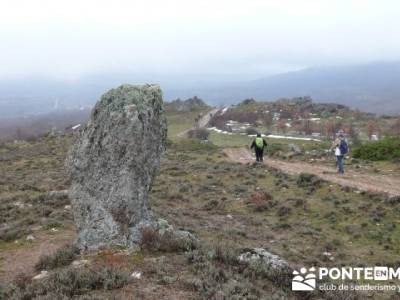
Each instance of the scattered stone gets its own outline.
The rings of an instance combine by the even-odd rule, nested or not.
[[[59,190],[57,191],[51,191],[47,193],[46,194],[45,196],[48,200],[49,198],[54,199],[61,199],[68,198],[68,190]]]
[[[26,238],[27,241],[34,241],[35,239],[36,238],[32,235],[28,235]]]
[[[43,270],[42,272],[41,270],[41,273],[37,275],[32,278],[34,280],[39,280],[43,279],[48,276],[48,271]]]
[[[23,209],[25,207],[24,203],[20,202],[21,201],[17,201],[13,203],[13,205],[19,207],[17,208]]]
[[[76,260],[72,262],[72,266],[78,268],[89,264],[89,261],[87,260]]]
[[[294,144],[288,144],[288,147],[289,151],[294,152],[296,154],[301,154],[302,152],[301,148],[298,145]]]
[[[71,209],[71,205],[65,205],[64,208],[66,210],[70,210]]]
[[[56,228],[51,228],[50,230],[53,232],[57,232],[60,231]]]
[[[188,250],[197,248],[199,244],[199,241],[194,235],[187,231],[183,230],[175,230],[172,225],[169,224],[166,220],[162,219],[158,219],[157,224],[157,230],[158,234],[162,237],[165,235],[169,237],[174,239],[184,245],[184,248]]]
[[[155,85],[145,85],[141,86],[123,85],[104,94],[94,108],[89,121],[83,130],[78,140],[69,153],[66,163],[72,183],[70,191],[74,217],[78,230],[78,239],[77,244],[81,249],[92,250],[112,246],[137,247],[141,238],[141,231],[143,227],[155,225],[154,219],[148,207],[148,194],[160,163],[160,158],[165,149],[167,127],[164,113],[161,89]]]
[[[233,219],[233,216],[229,214],[226,216],[228,219]]]
[[[131,277],[136,279],[140,279],[142,274],[141,272],[133,272],[131,275]]]

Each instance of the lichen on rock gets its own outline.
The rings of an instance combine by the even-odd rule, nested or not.
[[[77,246],[85,250],[93,250],[103,247],[117,246],[128,247],[136,246],[139,242],[141,237],[141,229],[145,226],[157,226],[148,205],[148,195],[154,178],[159,167],[161,155],[165,149],[167,130],[166,120],[163,109],[162,93],[160,88],[156,85],[145,85],[141,86],[123,85],[105,93],[94,107],[89,121],[69,153],[66,161],[66,165],[71,181],[71,187],[69,193],[71,199],[74,217],[78,232]]]

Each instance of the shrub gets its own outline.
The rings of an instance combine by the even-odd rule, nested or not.
[[[291,208],[287,206],[283,206],[279,207],[279,208],[277,212],[277,214],[279,217],[283,217],[289,215],[291,212]]]
[[[197,139],[183,139],[173,145],[173,149],[177,151],[183,152],[188,151],[196,151],[204,153],[216,152],[214,151],[218,148],[214,144],[210,143],[209,142],[205,143]]]
[[[254,211],[260,212],[263,211],[267,210],[272,207],[274,203],[270,201],[273,199],[272,195],[267,192],[257,192],[253,194],[252,194],[249,200],[249,204],[253,207]]]
[[[208,140],[209,135],[209,131],[207,129],[203,128],[198,128],[200,129],[193,129],[188,132],[188,136],[189,138],[193,138],[201,140]]]
[[[246,134],[249,135],[254,135],[258,134],[258,132],[255,128],[251,127],[250,127],[246,129]]]
[[[400,159],[400,138],[386,138],[380,141],[369,142],[362,145],[354,150],[353,156],[356,158],[375,161],[384,160],[393,160]]]
[[[160,237],[157,231],[150,227],[146,227],[141,230],[141,235],[140,248],[149,250],[156,249],[157,245],[159,241]]]
[[[25,235],[27,235],[30,231],[20,227],[21,226],[15,226],[15,228],[7,228],[0,230],[0,240],[8,242],[11,241],[16,240],[20,238]]]
[[[286,150],[285,149],[284,145],[275,143],[271,143],[266,147],[268,155],[273,156],[277,154],[278,152],[282,152]]]
[[[46,279],[38,281],[26,282],[26,284],[18,286],[14,284],[9,285],[0,292],[0,297],[4,297],[4,299],[70,299],[89,292],[93,290],[101,289],[108,290],[121,288],[131,282],[131,278],[129,273],[117,268],[104,268],[99,270],[83,269],[75,269],[71,267],[51,273]]]
[[[305,173],[301,173],[298,178],[296,184],[300,187],[318,187],[321,185],[322,181],[320,178],[312,174]]]
[[[146,227],[141,230],[142,237],[140,243],[140,248],[143,250],[153,251],[168,252],[175,252],[186,251],[191,249],[195,247],[189,240],[179,236],[172,231],[166,231],[161,234],[161,233],[157,231],[150,227]]]
[[[47,255],[41,256],[38,262],[35,266],[36,271],[45,270],[49,270],[69,265],[74,259],[75,257],[79,252],[79,250],[73,245],[69,244],[65,246],[56,251],[53,255]]]

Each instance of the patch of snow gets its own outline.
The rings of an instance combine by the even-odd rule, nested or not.
[[[299,137],[288,136],[274,135],[268,135],[267,137],[269,138],[284,139],[298,140],[311,141],[321,142],[321,140],[313,138]],[[264,134],[263,136],[265,136]]]
[[[229,108],[230,107],[226,107],[222,109],[221,114],[222,116]]]
[[[254,134],[252,134],[247,136],[251,137],[255,137],[258,135]],[[266,135],[265,134],[261,134],[262,137],[266,137]]]
[[[211,128],[207,128],[207,130],[211,130],[216,132],[219,133],[228,135],[232,135],[233,133],[221,130],[215,127],[209,127]]]

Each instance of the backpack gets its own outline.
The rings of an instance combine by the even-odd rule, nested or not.
[[[346,141],[345,140],[341,140],[339,147],[340,149],[341,155],[343,155],[347,154],[349,149],[348,150],[348,145]]]
[[[264,142],[263,138],[259,137],[258,136],[255,140],[255,145],[256,143],[257,148],[262,149],[264,146]]]

